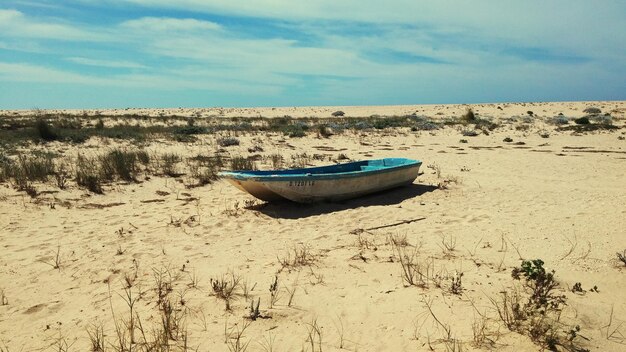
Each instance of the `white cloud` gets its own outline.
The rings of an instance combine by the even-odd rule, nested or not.
[[[145,17],[137,19],[131,20],[122,23],[121,26],[125,28],[136,30],[144,31],[144,30],[170,33],[184,31],[211,31],[220,30],[221,26],[213,22],[193,19],[188,18],[184,19],[161,17]]]
[[[15,10],[0,9],[0,37],[36,38],[51,39],[69,41],[101,41],[107,36],[94,31],[85,30],[62,22],[57,20],[26,17],[22,12]]]
[[[133,87],[143,89],[178,90],[188,89],[227,92],[234,94],[249,94],[264,95],[277,94],[283,89],[279,86],[270,82],[249,80],[244,82],[227,78],[228,71],[216,76],[214,72],[188,68],[165,70],[159,73],[145,74],[126,74],[103,76],[84,74],[38,65],[4,62],[0,61],[0,79],[4,81],[17,82],[28,82],[42,84],[50,83],[55,84],[67,84],[89,86],[106,86],[122,88]]]
[[[93,85],[114,84],[115,80],[80,74],[68,71],[37,65],[21,63],[16,63],[0,62],[0,76],[4,81],[27,82],[52,83],[66,83],[89,84]]]
[[[5,80],[149,88],[209,90],[231,95],[288,96],[299,88],[302,96],[339,103],[347,101],[398,103],[412,93],[417,101],[440,96],[479,98],[522,87],[532,87],[538,92],[558,89],[558,85],[571,87],[591,80],[616,81],[610,75],[624,70],[626,37],[615,34],[626,31],[624,21],[618,14],[619,4],[609,0],[597,10],[591,4],[575,1],[532,2],[518,3],[488,1],[477,3],[443,1],[422,3],[398,0],[380,2],[347,0],[341,2],[325,0],[315,2],[254,0],[244,2],[185,0],[174,2],[159,0],[118,0],[118,4],[134,3],[152,7],[181,9],[187,13],[202,12],[227,16],[247,16],[257,18],[250,28],[247,19],[232,18],[222,24],[195,18],[141,17],[106,26],[74,24],[62,20],[27,16],[16,10],[0,10],[0,47],[9,47],[26,39],[55,49],[61,58],[86,66],[142,69],[136,73],[103,77],[34,65],[0,63],[0,76]],[[54,46],[48,39],[62,39],[73,41],[107,40],[106,45],[87,53],[72,45]],[[528,59],[536,50],[547,55],[591,58],[566,65],[558,61]],[[260,34],[254,31],[265,24],[273,28]],[[83,66],[75,72],[89,72],[89,68]]]
[[[626,36],[616,34],[626,32],[626,21],[623,16],[626,6],[622,0],[605,0],[600,4],[583,0],[523,1],[486,0],[478,2],[451,0],[428,1],[400,0],[377,1],[373,0],[320,0],[316,1],[302,0],[248,0],[244,1],[218,0],[207,1],[203,0],[117,0],[116,3],[131,3],[153,8],[177,9],[194,12],[269,19],[294,23],[311,22],[323,32],[323,26],[320,22],[358,22],[374,24],[388,24],[406,26],[430,26],[439,34],[468,34],[481,42],[492,41],[505,42],[512,46],[547,47],[557,50],[589,52],[595,55],[611,55],[626,45]]]
[[[69,57],[65,60],[83,65],[102,67],[119,68],[143,69],[147,68],[146,66],[135,62],[127,61],[110,60],[94,59],[87,58],[81,57]]]

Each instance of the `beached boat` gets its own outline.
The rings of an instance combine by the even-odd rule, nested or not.
[[[387,158],[381,159],[360,161],[326,166],[295,169],[266,171],[232,171],[220,172],[219,176],[223,177],[238,188],[260,199],[267,201],[286,199],[302,203],[343,200],[404,185],[410,184],[417,178],[421,161],[402,158]]]

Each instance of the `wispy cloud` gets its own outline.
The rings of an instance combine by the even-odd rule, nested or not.
[[[0,9],[0,37],[36,38],[60,40],[61,41],[99,41],[105,39],[107,36],[95,31],[87,30],[70,24],[66,24],[59,20],[28,17],[19,11],[10,9]]]
[[[23,82],[52,83],[66,83],[75,84],[98,85],[111,85],[115,84],[115,80],[111,79],[77,73],[73,72],[49,67],[38,65],[19,63],[0,62],[0,76],[4,81]]]
[[[180,18],[154,17],[142,17],[144,18],[135,19],[123,22],[120,26],[124,28],[143,31],[148,30],[156,32],[166,32],[170,33],[175,32],[190,32],[213,31],[221,29],[221,26],[217,23],[188,18],[178,19]]]
[[[626,20],[620,16],[626,8],[622,1],[606,0],[601,7],[581,0],[515,3],[490,0],[474,3],[445,0],[435,2],[346,0],[340,1],[249,0],[244,2],[191,0],[69,0],[62,3],[50,0],[9,1],[10,9],[0,9],[0,76],[3,81],[57,83],[121,88],[136,87],[143,91],[166,89],[172,99],[183,92],[211,92],[212,96],[248,105],[265,102],[282,102],[288,104],[405,103],[504,99],[541,94],[558,97],[568,91],[584,94],[585,90],[574,79],[598,82],[588,77],[599,77],[607,82],[604,86],[621,87],[616,78],[626,73],[626,37],[614,34],[626,31]],[[589,23],[603,23],[587,27],[581,32],[580,26]],[[155,104],[161,101],[155,94]]]
[[[105,60],[97,59],[93,59],[81,57],[69,57],[65,60],[75,63],[83,65],[102,67],[119,68],[142,69],[148,68],[146,66],[135,62],[127,61]]]

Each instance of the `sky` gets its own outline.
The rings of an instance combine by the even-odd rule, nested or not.
[[[53,0],[0,0],[0,109],[82,109],[152,107],[222,107],[441,104],[544,101],[626,100],[626,0],[580,0],[520,1],[498,0],[465,1],[371,0]]]

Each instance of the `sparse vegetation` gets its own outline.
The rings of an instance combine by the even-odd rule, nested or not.
[[[136,181],[136,177],[139,171],[139,162],[137,152],[120,149],[113,149],[101,157],[100,160],[101,176],[106,180],[114,180],[116,177],[125,181]]]
[[[160,156],[159,161],[157,166],[159,174],[168,176],[173,177],[177,177],[181,174],[178,173],[177,166],[182,160],[181,156],[175,153],[165,153]]]
[[[394,249],[401,268],[401,277],[404,283],[408,286],[415,286],[423,288],[428,288],[431,279],[433,275],[433,266],[432,261],[422,261],[419,257],[419,247],[415,247],[411,249],[405,246],[395,245]]]
[[[278,301],[280,297],[279,284],[277,275],[275,275],[273,281],[270,285],[269,289],[270,295],[270,309],[274,307],[274,306]]]
[[[224,344],[230,351],[275,350],[274,331],[304,333],[294,347],[292,338],[275,340],[288,350],[359,349],[371,342],[358,329],[359,310],[336,311],[329,294],[342,298],[335,302],[351,302],[354,293],[343,288],[370,289],[365,309],[374,314],[398,314],[394,300],[412,295],[432,295],[441,300],[407,308],[408,319],[423,320],[427,333],[414,340],[418,349],[458,351],[467,347],[497,349],[505,346],[497,343],[504,327],[527,338],[507,337],[504,343],[533,341],[542,349],[584,351],[587,328],[591,338],[606,337],[609,345],[624,342],[619,303],[609,315],[611,289],[600,295],[580,277],[567,272],[567,286],[538,260],[524,261],[511,273],[515,279],[509,287],[504,281],[520,251],[510,239],[499,251],[490,244],[499,219],[474,216],[487,213],[482,197],[467,204],[478,210],[467,217],[454,208],[450,213],[441,206],[486,190],[485,177],[492,174],[484,160],[468,169],[455,154],[500,157],[517,146],[498,143],[508,132],[471,140],[470,146],[456,143],[462,130],[483,135],[491,122],[481,114],[461,119],[458,112],[438,112],[435,120],[414,114],[398,116],[340,117],[328,119],[282,117],[273,122],[263,118],[211,118],[224,113],[204,110],[195,114],[203,119],[166,115],[160,117],[88,115],[72,119],[38,113],[55,138],[42,139],[35,120],[0,116],[0,184],[0,198],[40,225],[57,216],[63,226],[40,228],[45,236],[68,232],[71,240],[58,247],[45,241],[34,267],[62,283],[85,281],[83,267],[94,275],[89,278],[95,288],[103,282],[124,285],[118,292],[109,293],[113,321],[72,323],[84,336],[55,337],[62,321],[43,327],[46,346],[39,349],[143,352],[224,349],[214,342],[224,329]],[[317,205],[273,204],[243,198],[222,183],[200,189],[189,189],[214,182],[220,168],[240,169],[304,167],[346,160],[411,155],[427,149],[430,156],[441,154],[443,166],[465,172],[467,185],[442,193],[460,178],[446,176],[437,164],[428,165],[413,186],[389,194],[347,202]],[[548,133],[536,118],[525,133],[514,131],[515,124],[504,126],[516,138],[527,139],[528,146],[514,151],[520,154],[540,151],[583,155],[583,151],[604,152],[601,147],[570,143],[555,125]],[[15,289],[0,290],[0,307],[10,313],[41,309],[42,305],[15,297]],[[597,266],[593,255],[570,242],[569,252],[553,251],[564,265]],[[98,229],[88,226],[77,231],[80,221],[67,216],[72,206],[108,227],[101,232],[109,239],[83,245]],[[564,127],[623,129],[623,112],[611,111],[616,126],[608,127],[612,116],[589,115],[590,124]],[[575,326],[577,315],[586,318],[595,298],[609,303],[601,312],[600,324]],[[292,232],[271,231],[272,222],[302,231],[301,241],[275,253],[264,251],[291,240]],[[252,281],[247,281],[230,272],[204,283],[210,264],[235,268]],[[611,257],[614,250],[603,256],[619,276],[622,264],[626,267],[626,250]],[[407,221],[380,226],[412,215],[428,216],[426,232]],[[529,251],[536,248],[524,242],[538,234],[526,229],[524,234],[502,228]],[[27,234],[22,223],[8,218],[0,230],[10,234]],[[364,228],[348,237],[344,224],[329,232],[334,220],[360,223]],[[307,310],[322,298],[323,320],[311,319]],[[457,239],[458,229],[476,221],[474,237]],[[368,212],[383,207],[393,210],[387,220],[369,217]],[[318,324],[335,315],[341,325],[336,332]],[[87,262],[101,251],[105,261],[96,270]],[[311,135],[305,142],[286,138],[295,130]],[[209,259],[226,248],[234,262]],[[474,320],[467,314],[471,300],[478,299]],[[440,141],[437,133],[419,132],[442,128],[449,126]],[[549,144],[535,138],[544,133],[557,139]],[[118,213],[106,209],[110,204],[125,204]],[[485,295],[492,295],[494,306],[484,307]],[[293,319],[312,323],[294,329]],[[88,286],[80,285],[80,294],[95,292]],[[172,263],[172,268],[151,269],[162,263]],[[410,339],[405,328],[395,338]],[[147,272],[139,269],[139,260],[149,265]],[[196,143],[189,145],[174,144],[170,139]],[[5,248],[20,248],[10,239]],[[589,343],[605,348],[606,340]],[[38,238],[24,238],[25,247]],[[258,320],[274,318],[272,325]],[[397,234],[387,228],[399,225]],[[0,340],[0,351],[9,351]],[[110,193],[106,197],[86,193]],[[345,339],[342,318],[347,322]],[[189,336],[199,329],[202,336]],[[507,251],[509,243],[518,252]],[[607,284],[599,275],[597,284]]]
[[[4,289],[0,289],[0,305],[5,306],[9,304],[9,302]]]
[[[575,119],[574,122],[579,125],[586,125],[590,124],[590,121],[588,117],[582,117]]]
[[[549,120],[549,122],[555,125],[565,125],[569,123],[569,119],[567,117],[560,115],[562,116],[557,116]]]
[[[464,274],[461,272],[455,272],[455,274],[450,278],[451,282],[450,288],[450,292],[457,295],[461,294],[463,290],[462,283],[462,278]]]
[[[217,144],[222,147],[236,146],[240,144],[240,140],[234,137],[224,137],[222,138],[218,138],[217,140]]]
[[[245,352],[250,344],[250,340],[246,342],[243,341],[244,332],[250,325],[250,321],[242,323],[241,328],[238,324],[234,324],[231,328],[227,330],[225,326],[225,342],[229,351],[232,352]]]
[[[626,265],[626,250],[625,250],[621,253],[617,252],[616,255],[618,260],[624,264],[625,267]]]
[[[477,118],[474,112],[471,108],[467,108],[466,112],[462,117],[463,120],[467,122],[474,122],[478,119]]]
[[[591,114],[599,114],[601,113],[601,109],[594,107],[588,107],[583,110],[584,113]]]
[[[240,156],[234,156],[236,157],[232,157],[230,164],[231,168],[231,170],[256,170],[256,166],[253,160],[252,159]]]
[[[233,273],[230,273],[218,278],[211,278],[210,281],[213,293],[216,297],[222,299],[225,303],[225,308],[228,312],[232,310],[230,303],[235,296],[236,291],[239,287],[240,282],[240,278]]]
[[[39,138],[44,141],[53,141],[58,139],[59,137],[57,133],[55,133],[50,125],[45,119],[41,118],[36,121],[35,125],[35,129]]]
[[[518,332],[529,336],[532,341],[545,348],[555,351],[559,347],[572,351],[586,351],[579,343],[579,333],[581,328],[577,325],[573,327],[564,324],[561,320],[561,311],[566,302],[565,296],[556,292],[559,286],[554,277],[554,271],[548,272],[543,266],[544,262],[539,259],[528,261],[522,261],[521,266],[513,269],[512,277],[517,280],[524,280],[525,297],[519,291],[503,292],[502,301],[492,300],[501,319],[509,330]]]
[[[79,187],[83,187],[94,193],[98,194],[102,194],[103,192],[102,184],[103,180],[99,170],[97,166],[97,160],[92,158],[88,158],[83,156],[79,154],[77,158],[76,165],[76,182]]]
[[[294,268],[298,268],[304,266],[309,266],[315,264],[316,259],[311,250],[310,246],[303,244],[298,244],[300,245],[295,245],[282,256],[283,257],[278,257],[278,260],[282,268],[282,269],[287,268],[289,269]]]

